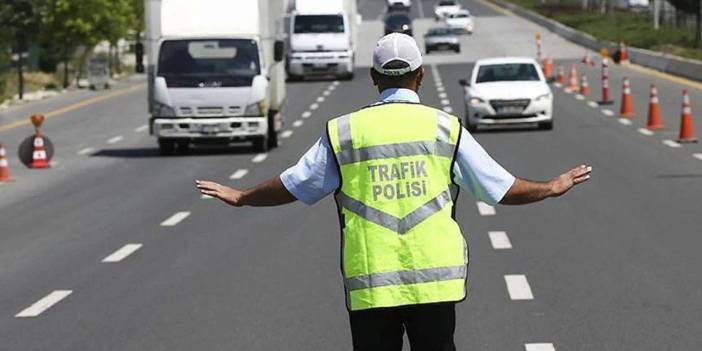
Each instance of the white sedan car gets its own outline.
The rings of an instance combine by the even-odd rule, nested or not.
[[[531,58],[509,57],[507,58],[494,58],[478,60],[474,66],[470,80],[460,80],[460,84],[464,86],[465,100],[465,127],[472,132],[477,130],[479,126],[498,126],[535,125],[542,129],[553,129],[553,95],[537,62]]]
[[[448,14],[445,19],[446,24],[449,28],[458,30],[465,33],[472,34],[474,29],[474,24],[473,19],[469,11],[464,9],[462,9],[456,12]]]
[[[435,7],[434,12],[436,20],[441,20],[445,19],[449,15],[455,13],[461,10],[461,6],[454,0],[441,0]]]

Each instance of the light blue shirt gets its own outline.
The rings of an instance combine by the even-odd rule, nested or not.
[[[472,193],[474,197],[481,201],[494,205],[500,201],[515,181],[515,177],[494,161],[468,131],[463,128],[456,158],[453,177],[456,184]],[[305,204],[312,205],[333,192],[339,187],[339,175],[333,152],[325,132],[322,136],[302,157],[297,164],[284,171],[280,177],[283,184],[292,195]],[[379,96],[379,103],[386,102],[407,102],[420,103],[419,97],[414,91],[406,89],[387,89]]]

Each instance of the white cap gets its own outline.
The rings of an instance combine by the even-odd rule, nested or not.
[[[422,55],[414,39],[410,36],[400,33],[391,33],[381,38],[378,41],[373,53],[373,68],[378,72],[385,75],[394,76],[402,75],[418,69],[422,64]],[[407,63],[407,67],[398,68],[392,69],[384,68],[385,65],[393,61],[399,61]]]

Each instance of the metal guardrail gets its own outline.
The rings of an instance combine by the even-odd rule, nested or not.
[[[673,55],[632,47],[628,47],[628,52],[630,61],[639,65],[651,68],[674,75],[683,77],[697,81],[702,82],[702,61],[688,59]],[[606,48],[611,52],[618,50],[618,44],[612,42],[601,40],[551,19],[503,0],[487,0],[501,7],[508,9],[517,15],[533,22],[570,41],[598,52],[602,48]]]

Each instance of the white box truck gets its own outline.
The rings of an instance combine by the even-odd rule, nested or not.
[[[356,0],[291,0],[288,5],[288,44],[289,48],[286,61],[286,66],[289,79],[294,80],[310,76],[325,76],[330,75],[347,79],[353,79],[355,51],[357,41],[358,27],[362,20],[358,13]]]
[[[285,99],[284,36],[282,21],[286,8],[283,0],[250,0],[242,1],[220,0],[145,0],[146,48],[148,63],[148,96],[151,134],[156,136],[162,154],[169,154],[177,149],[183,151],[192,143],[210,142],[225,143],[251,141],[255,149],[262,152],[277,145],[277,133],[282,127],[282,110]]]

